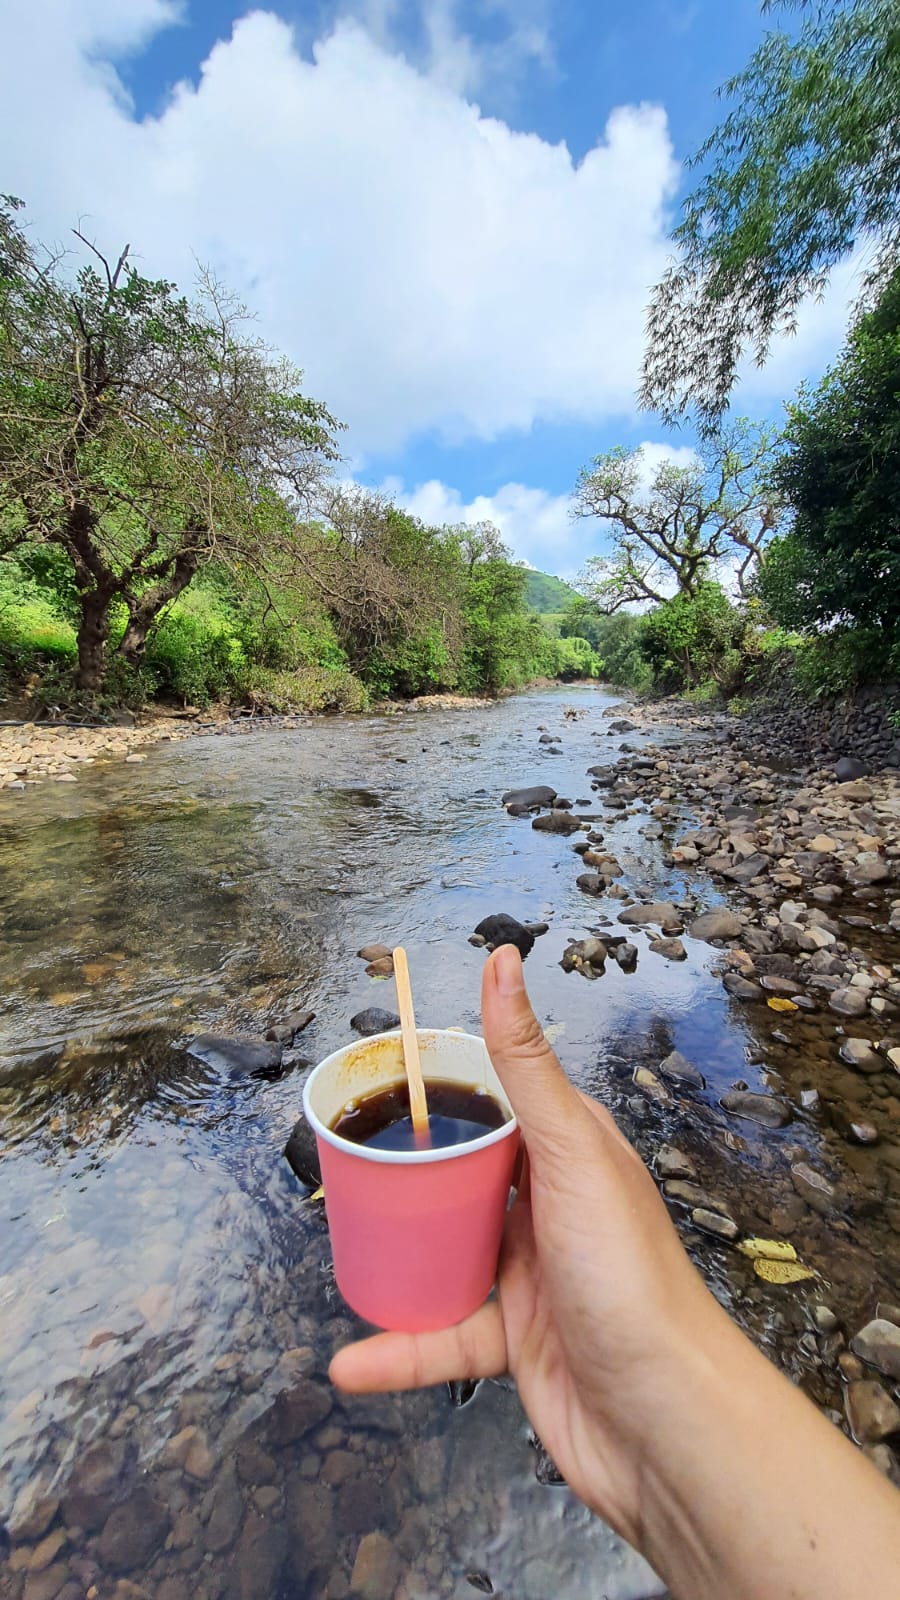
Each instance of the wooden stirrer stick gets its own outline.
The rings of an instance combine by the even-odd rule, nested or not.
[[[396,947],[393,952],[394,971],[400,1016],[404,1061],[409,1087],[411,1119],[418,1143],[430,1143],[428,1107],[420,1060],[408,963],[404,947]]]

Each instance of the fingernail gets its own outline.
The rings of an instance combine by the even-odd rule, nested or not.
[[[498,993],[504,996],[510,997],[521,992],[524,988],[524,983],[521,958],[517,949],[511,945],[502,945],[495,951],[493,959],[495,980]]]

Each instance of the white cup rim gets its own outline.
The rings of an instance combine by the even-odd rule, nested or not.
[[[477,1153],[507,1138],[519,1128],[516,1118],[504,1090],[504,1099],[510,1111],[508,1120],[482,1137],[462,1144],[433,1149],[406,1151],[393,1151],[364,1146],[339,1136],[322,1122],[312,1107],[310,1091],[317,1077],[350,1049],[360,1048],[355,1044],[347,1044],[328,1055],[310,1073],[303,1087],[302,1098],[304,1115],[317,1136],[335,1148],[359,1159],[392,1166],[412,1166],[455,1159]],[[444,1034],[456,1039],[473,1041],[485,1047],[483,1038],[455,1029],[416,1029],[419,1035]],[[374,1044],[379,1040],[399,1037],[399,1030],[395,1029],[371,1036],[366,1042]]]

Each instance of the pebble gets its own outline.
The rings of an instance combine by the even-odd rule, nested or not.
[[[659,1064],[659,1072],[668,1080],[701,1089],[705,1087],[705,1080],[701,1072],[678,1051],[674,1050]]]
[[[730,1242],[738,1237],[739,1229],[733,1219],[726,1215],[721,1215],[706,1208],[698,1207],[691,1212],[691,1221],[703,1231]]]
[[[745,1118],[771,1128],[781,1128],[791,1121],[791,1112],[789,1104],[779,1097],[746,1090],[730,1090],[721,1097],[720,1103],[724,1109],[739,1117]]]

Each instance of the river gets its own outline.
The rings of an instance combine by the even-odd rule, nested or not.
[[[538,1482],[542,1463],[509,1383],[485,1383],[463,1407],[445,1391],[376,1400],[339,1398],[326,1387],[326,1362],[355,1326],[332,1284],[324,1210],[294,1177],[281,1152],[299,1109],[303,1067],[350,1038],[349,1017],[369,1005],[394,1006],[393,984],[368,978],[355,950],[374,941],[407,945],[421,1023],[477,1029],[482,954],[466,937],[492,911],[551,925],[526,962],[533,1002],[571,1075],[613,1107],[647,1156],[670,1132],[673,1119],[633,1094],[632,1068],[678,1049],[701,1067],[707,1084],[686,1141],[705,1144],[719,1094],[737,1080],[763,1079],[799,1095],[797,1054],[782,1053],[728,997],[713,970],[719,952],[691,939],[683,963],[643,956],[636,974],[611,964],[596,984],[560,970],[562,950],[618,904],[590,902],[578,891],[571,845],[503,812],[498,796],[514,785],[545,781],[575,800],[590,796],[586,766],[620,754],[605,725],[613,697],[600,687],[536,690],[485,709],[308,722],[295,730],[240,727],[153,749],[144,763],[86,770],[75,783],[0,796],[0,1180],[0,1520],[16,1537],[2,1582],[14,1600],[79,1600],[87,1593],[183,1600],[343,1600],[362,1538],[389,1594],[410,1600],[492,1593],[514,1600],[642,1600],[664,1590],[640,1558],[558,1486]],[[692,1233],[687,1240],[717,1294],[823,1404],[834,1403],[805,1301],[772,1299],[732,1250]],[[191,1035],[211,1028],[261,1036],[268,1021],[300,1006],[317,1014],[275,1082],[204,1068],[184,1048]],[[755,1222],[745,1191],[770,1171],[784,1141],[812,1159],[820,1154],[821,1131],[801,1119],[784,1135],[741,1123],[739,1134],[714,1138],[713,1179]],[[697,882],[663,865],[663,842],[645,837],[641,810],[617,823],[616,850],[632,893],[696,897]],[[864,1300],[883,1241],[877,1217],[835,1243],[831,1263],[854,1310]],[[562,734],[561,755],[537,743],[539,726]],[[652,732],[658,749],[684,737],[662,726]],[[823,1250],[813,1217],[810,1251]]]

